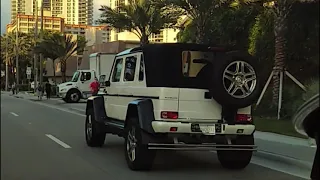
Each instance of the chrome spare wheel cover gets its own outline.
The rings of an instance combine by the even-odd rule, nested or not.
[[[128,157],[132,163],[134,161],[136,157],[135,158],[136,152],[136,146],[137,142],[135,134],[135,129],[133,126],[130,131],[129,130],[127,140],[126,147],[128,155]]]
[[[79,97],[78,93],[72,93],[71,96],[71,100],[73,101],[77,101]]]
[[[223,84],[225,89],[232,97],[240,99],[244,98],[252,94],[256,87],[257,81],[256,77],[256,73],[252,66],[248,63],[244,61],[235,61],[231,63],[225,68],[225,69],[223,73]]]
[[[89,115],[88,118],[88,120],[86,128],[86,132],[88,139],[91,139],[92,137],[92,122],[91,115]]]

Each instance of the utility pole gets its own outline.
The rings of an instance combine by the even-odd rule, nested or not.
[[[40,62],[39,66],[40,72],[40,86],[43,87],[43,81],[42,83],[43,79],[43,55],[44,54],[40,53]],[[44,22],[43,15],[43,6],[44,2],[45,1],[41,0],[41,23],[40,38],[41,42],[43,39],[43,20]],[[40,96],[40,100],[42,100],[42,96]]]
[[[16,93],[20,92],[19,91],[19,63],[18,48],[19,45],[18,38],[19,40],[18,35],[18,28],[19,26],[18,21],[18,17],[17,15],[17,19],[16,34],[16,45],[15,49],[16,49],[15,53],[16,57]]]
[[[6,82],[5,87],[5,91],[8,91],[9,72],[8,61],[8,34],[6,34],[6,61],[5,59],[6,63],[5,61],[6,65],[6,70],[5,68],[6,74],[6,79],[5,82],[6,80],[5,84]]]
[[[38,85],[38,65],[37,67],[38,56],[35,52],[34,54],[34,70],[33,68],[34,72],[34,91],[36,94],[36,88]],[[37,45],[38,33],[38,1],[35,2],[36,6],[35,11],[36,16],[35,21],[35,31],[34,33],[35,45]]]

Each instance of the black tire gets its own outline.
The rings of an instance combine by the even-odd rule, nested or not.
[[[225,151],[221,150],[219,151],[218,149],[217,154],[217,155],[221,165],[225,168],[230,169],[244,169],[250,162],[252,157],[253,151],[244,151],[238,150],[233,151],[229,150]],[[254,139],[253,135],[246,135],[241,136],[238,136],[237,139],[233,140],[232,139],[232,144],[241,145],[254,145]]]
[[[80,90],[72,89],[68,91],[66,97],[68,103],[76,103],[80,101],[81,97],[81,93],[78,91]],[[77,97],[74,97],[75,96]]]
[[[125,141],[124,146],[125,158],[128,166],[131,170],[138,171],[148,170],[152,169],[153,162],[155,158],[156,153],[157,152],[153,150],[149,150],[147,145],[143,144],[142,143],[142,131],[139,126],[138,123],[137,119],[129,119],[129,121],[126,127],[125,132]],[[134,130],[135,132],[135,144],[136,142],[135,151],[135,158],[131,158],[129,152],[128,146],[130,141],[129,138],[129,134]]]
[[[89,110],[88,114],[86,115],[85,128],[85,132],[86,142],[88,146],[93,147],[101,147],[103,146],[105,141],[106,133],[104,130],[104,124],[97,122],[94,118],[93,114],[93,110]],[[91,125],[91,135],[88,130],[90,130],[89,129]]]
[[[67,103],[68,103],[68,99],[66,98],[62,98],[63,101]]]
[[[252,56],[246,53],[235,51],[225,53],[224,57],[213,62],[213,75],[210,79],[211,79],[209,90],[213,97],[217,102],[223,106],[238,108],[246,107],[253,104],[258,98],[261,92],[261,82],[260,73],[257,66],[257,60]],[[235,68],[235,66],[229,66],[237,61],[244,62],[250,66],[246,66],[245,71],[247,73],[249,69],[248,67],[251,66],[250,69],[252,69],[255,74],[256,79],[255,83],[249,82],[247,86],[253,85],[251,90],[249,94],[245,97],[235,97],[229,94],[226,88],[232,83],[224,78],[224,72],[227,68],[229,69]],[[245,73],[238,72],[238,75],[229,75],[234,79],[239,79],[239,81],[245,79]],[[240,89],[234,94],[241,93]],[[244,87],[244,85],[241,86]]]

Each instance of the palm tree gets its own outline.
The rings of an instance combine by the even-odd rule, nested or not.
[[[188,15],[186,16],[191,19],[196,31],[195,33],[196,35],[195,39],[196,43],[204,43],[206,38],[205,32],[210,19],[212,15],[217,8],[223,8],[231,6],[232,4],[235,0],[161,0],[161,3],[165,4],[169,11],[173,9],[180,10],[178,9],[182,10],[184,15]]]
[[[41,53],[46,57],[52,59],[53,63],[53,68],[54,76],[55,78],[55,70],[54,61],[58,59],[61,64],[62,81],[64,82],[66,81],[66,77],[67,61],[71,56],[77,54],[75,53],[83,51],[85,44],[86,43],[80,43],[78,44],[77,40],[73,40],[73,36],[71,35],[62,34],[58,33],[53,33],[53,34],[44,39],[35,49],[36,53]]]
[[[286,35],[288,28],[288,24],[287,20],[288,16],[291,11],[292,5],[296,2],[314,2],[317,0],[276,0],[272,1],[268,0],[242,0],[248,3],[256,3],[263,4],[264,7],[269,9],[273,15],[274,23],[274,27],[273,27],[275,39],[275,53],[274,57],[273,78],[272,76],[273,82],[273,90],[272,88],[273,95],[272,99],[273,105],[277,105],[279,97],[280,79],[280,72],[284,71],[285,67],[285,62],[287,58],[286,52],[287,48],[287,42]]]
[[[53,79],[54,84],[56,84],[55,64],[55,62],[59,57],[59,56],[55,49],[56,49],[54,45],[59,45],[57,44],[56,43],[56,39],[54,39],[58,36],[59,36],[63,35],[57,32],[52,33],[50,32],[45,32],[43,35],[43,41],[40,41],[38,45],[35,47],[34,51],[39,54],[42,53],[45,59],[49,59],[52,61]],[[49,48],[50,47],[52,48]]]
[[[141,45],[150,43],[148,39],[151,34],[159,33],[160,29],[173,27],[176,23],[181,14],[181,11],[174,10],[168,11],[164,10],[165,5],[159,1],[155,1],[159,3],[154,3],[154,1],[148,0],[128,0],[128,5],[121,4],[118,8],[112,9],[107,6],[101,6],[101,12],[102,10],[101,18],[96,23],[103,24],[108,24],[113,27],[120,30],[126,30],[135,34],[140,40]]]
[[[32,36],[29,34],[19,32],[18,35],[18,48],[16,49],[16,39],[16,35],[15,33],[11,33],[5,34],[1,36],[1,55],[3,60],[6,61],[6,54],[8,57],[8,65],[11,70],[10,71],[13,75],[14,77],[14,70],[16,63],[15,64],[16,51],[17,50],[19,58],[19,64],[21,64],[20,68],[19,69],[23,71],[25,70],[27,65],[31,64],[32,56],[32,50],[34,45],[34,41],[32,40]],[[24,77],[22,73],[21,72],[22,77]]]

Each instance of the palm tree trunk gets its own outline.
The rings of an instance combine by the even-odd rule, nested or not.
[[[195,38],[197,44],[201,44],[204,43],[204,36],[205,38],[204,31],[204,27],[203,29],[202,25],[198,25],[201,23],[197,23],[196,28],[196,38],[195,36],[196,40]]]
[[[142,37],[140,39],[140,46],[142,46],[148,44],[149,44],[148,36],[144,33],[142,33]]]
[[[277,13],[275,18],[274,19],[274,24],[275,44],[275,54],[274,65],[273,86],[273,105],[277,105],[279,97],[280,77],[280,72],[284,70],[286,57],[286,40],[285,36],[287,28],[287,20],[285,16],[282,15],[285,13]]]
[[[66,60],[62,60],[61,63],[61,68],[62,82],[66,82]]]
[[[66,72],[61,72],[62,76],[62,82],[66,82]]]
[[[53,72],[53,81],[55,86],[56,84],[56,78],[55,65],[55,60],[52,60],[52,64],[53,62],[52,66],[53,70],[52,68]]]

